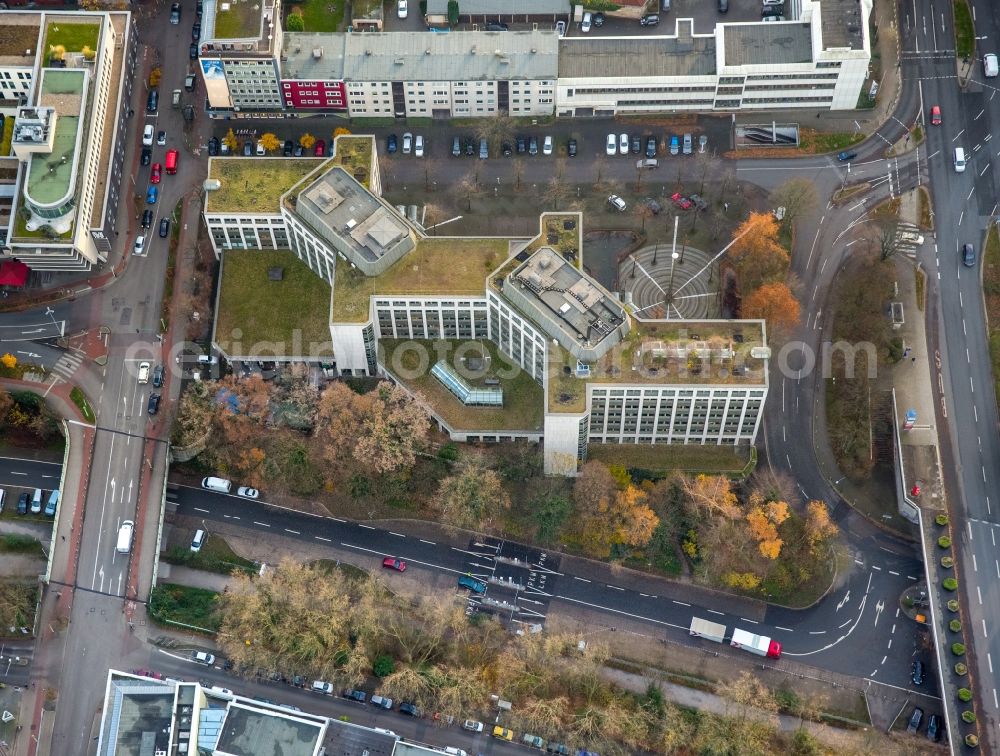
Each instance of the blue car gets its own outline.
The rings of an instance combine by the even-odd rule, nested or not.
[[[151,205],[156,203],[158,198],[158,188],[154,185],[148,187],[146,198],[146,202]]]
[[[477,594],[482,594],[486,592],[487,586],[484,582],[476,579],[468,575],[461,575],[458,580],[458,584],[460,587],[468,589]]]
[[[394,134],[390,134],[387,139],[387,151],[390,155],[397,151],[397,136]]]
[[[843,151],[837,154],[838,161],[844,162],[852,160],[857,157],[857,152],[851,151]]]
[[[675,135],[670,137],[669,150],[670,155],[678,155],[680,150],[679,138]]]

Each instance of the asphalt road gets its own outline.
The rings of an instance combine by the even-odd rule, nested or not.
[[[456,577],[468,573],[489,583],[484,599],[470,598],[470,609],[496,612],[508,619],[512,607],[515,619],[525,623],[544,622],[547,603],[558,602],[604,612],[612,623],[616,616],[644,622],[673,641],[709,648],[711,643],[688,636],[691,616],[699,616],[752,632],[772,636],[784,645],[783,657],[821,668],[862,677],[877,677],[878,681],[912,689],[909,677],[916,635],[908,620],[899,620],[898,597],[920,575],[921,565],[905,554],[894,553],[874,535],[870,544],[877,557],[856,560],[855,568],[835,593],[809,610],[797,611],[768,607],[764,616],[755,615],[757,603],[650,577],[644,591],[621,586],[609,568],[601,569],[603,580],[570,574],[552,560],[538,566],[536,550],[504,542],[499,558],[492,557],[497,542],[440,543],[361,523],[311,515],[198,488],[172,485],[169,499],[177,505],[176,514],[203,521],[210,533],[212,521],[240,527],[262,536],[282,536],[331,549],[330,558],[340,558],[367,569],[379,570],[384,555],[406,559],[410,569],[428,573],[423,584],[436,591],[457,590]],[[522,568],[510,570],[511,553],[521,559]]]

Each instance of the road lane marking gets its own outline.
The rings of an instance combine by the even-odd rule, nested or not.
[[[430,545],[436,545],[436,543],[435,542],[424,539],[420,539],[419,538],[420,542]]]
[[[977,594],[979,605],[982,605],[982,600],[980,588],[977,584]]]
[[[849,619],[848,620],[841,624],[837,629],[841,629],[852,622],[854,620]]]
[[[625,589],[620,587],[608,584],[606,584],[606,587],[624,592]]]
[[[992,664],[991,655],[988,651],[987,654],[987,658],[990,672],[991,676],[993,673],[993,669]]]
[[[407,537],[403,534],[397,533],[398,532],[389,531],[390,535],[402,538],[406,538]]]
[[[27,475],[27,473],[21,472],[15,472],[13,471],[9,473],[12,475],[28,476]]]
[[[332,539],[327,538],[319,536],[314,536],[315,539],[330,543],[331,541],[332,543]]]
[[[345,523],[348,521],[337,517],[330,516],[330,519],[334,520],[338,522]]]
[[[708,609],[707,610],[708,612],[722,616],[724,616],[724,612]]]
[[[631,613],[625,611],[588,602],[577,599],[555,595],[552,599],[563,600],[587,606],[604,611],[611,612],[630,617],[685,631],[690,629],[687,627],[645,616]]]
[[[672,600],[672,602],[678,605],[689,607],[691,606],[691,604],[683,602],[676,600]]]
[[[745,618],[741,617],[740,620],[751,624],[759,624],[758,622]]]
[[[297,535],[300,535],[301,533],[302,532],[294,530],[286,528],[285,527],[285,532]]]
[[[576,576],[574,576],[574,579],[583,582],[587,583],[591,583],[593,581]]]
[[[984,638],[988,638],[987,627],[986,629],[985,619],[982,619],[983,632]]]
[[[900,573],[895,571],[890,570],[889,573],[890,574],[895,576],[899,576]]]
[[[654,598],[652,599],[658,598],[654,595],[653,595],[642,593],[640,591],[640,596],[648,598]]]
[[[197,511],[205,513],[210,513],[210,510],[197,507],[193,507],[194,510]]]
[[[397,554],[396,557],[402,559],[408,563],[421,565],[433,569],[458,575],[466,574],[468,570],[457,570],[440,565],[411,558],[403,554]],[[382,556],[383,552],[344,542],[340,542],[340,546],[376,555]]]
[[[271,526],[270,524],[256,521],[253,521],[253,524],[261,526],[270,528]]]
[[[359,523],[358,522],[359,527],[370,530],[376,530],[376,528],[375,527]]]
[[[998,703],[997,692],[995,688],[992,691],[993,693],[995,708],[1000,708],[1000,703]]]
[[[819,635],[826,634],[826,630],[821,630],[823,631],[809,631],[810,636],[811,635]]]
[[[793,632],[793,630],[792,629],[780,626],[775,626],[775,629],[782,630],[788,632]]]
[[[876,565],[872,565],[872,568],[873,570],[882,571],[882,569],[881,567]]]
[[[885,655],[880,663],[880,666],[884,664],[887,659],[887,655]]]
[[[974,572],[978,572],[977,560],[975,554],[972,554],[973,558]]]

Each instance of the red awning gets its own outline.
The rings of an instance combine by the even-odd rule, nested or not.
[[[28,266],[22,262],[17,260],[6,260],[0,263],[0,285],[21,287],[26,284],[30,270]]]

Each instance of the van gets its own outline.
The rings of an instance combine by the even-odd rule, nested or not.
[[[983,59],[984,69],[984,76],[988,78],[997,77],[1000,72],[1000,66],[998,66],[998,59],[997,54],[986,54]]]
[[[964,149],[960,147],[954,149],[954,167],[956,172],[964,172],[966,167],[966,161]]]
[[[195,553],[199,553],[207,537],[206,532],[201,529],[197,529],[190,546],[190,550]]]
[[[231,489],[231,480],[210,476],[203,479],[201,484],[203,488],[218,492],[229,493]]]
[[[658,161],[655,159],[650,159],[642,159],[637,161],[636,165],[636,169],[654,169],[658,168]]]
[[[121,525],[119,529],[116,547],[116,551],[121,554],[128,554],[131,548],[134,528],[134,521],[126,520]]]
[[[195,90],[196,78],[194,74],[189,74],[185,76],[184,86],[185,90],[190,92]]]
[[[182,89],[174,89],[172,92],[172,106],[175,110],[181,106],[182,96]]]
[[[39,488],[35,488],[31,502],[30,512],[33,514],[38,514],[42,512],[43,491]]]
[[[179,154],[177,149],[171,149],[166,152],[164,168],[165,172],[169,175],[176,175],[178,156]]]
[[[59,490],[57,489],[51,492],[44,509],[44,514],[49,517],[54,517],[55,515],[59,499]],[[2,509],[1,505],[0,509]]]

